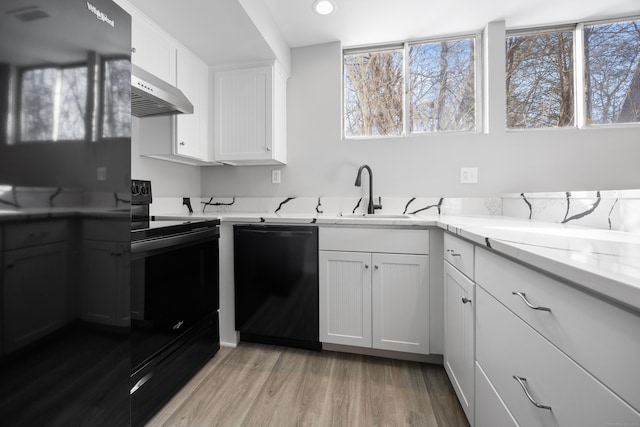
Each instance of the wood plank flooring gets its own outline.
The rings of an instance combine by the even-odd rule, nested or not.
[[[258,426],[420,426],[449,427],[468,426],[465,416],[442,366],[326,351],[318,352],[242,342],[236,349],[224,348],[146,425],[151,427]]]

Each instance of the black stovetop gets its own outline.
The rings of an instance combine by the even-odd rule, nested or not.
[[[131,234],[132,241],[136,241],[153,238],[173,235],[187,233],[198,229],[207,228],[214,228],[220,224],[220,219],[178,220],[152,220],[132,223]]]

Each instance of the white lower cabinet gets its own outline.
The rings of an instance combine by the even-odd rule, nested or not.
[[[640,425],[640,414],[623,401],[610,390],[505,307],[478,285],[476,291],[476,360],[519,425],[526,426],[579,426]],[[485,426],[478,422],[477,427]]]
[[[474,317],[474,283],[446,261],[444,267],[444,303],[445,307],[444,330],[444,366],[468,420],[473,426],[474,412]]]
[[[372,320],[373,348],[423,354],[429,354],[429,317],[428,256],[424,255],[389,254],[377,254],[372,254]]]
[[[320,276],[320,293],[319,297],[320,317],[320,340],[323,342],[364,347],[372,347],[371,300],[371,254],[355,252],[320,251],[319,256]]]
[[[352,233],[349,229],[325,231],[321,228],[319,261],[320,269],[320,340],[325,343],[346,345],[421,354],[429,354],[429,302],[428,231],[424,230],[416,238],[422,241],[407,242],[407,247],[423,247],[424,254],[416,254],[352,251],[359,248],[372,247],[368,244],[375,236],[376,230],[357,229]],[[394,243],[400,243],[405,236],[411,239],[402,229],[397,235],[391,230],[384,230],[388,238],[387,247],[398,247]],[[382,239],[372,245],[384,246],[386,240]],[[342,248],[351,250],[336,250]]]

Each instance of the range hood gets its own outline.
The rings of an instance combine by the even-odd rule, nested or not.
[[[193,114],[193,106],[184,94],[177,88],[137,66],[132,64],[131,87],[131,112],[133,116],[140,117],[180,114]]]

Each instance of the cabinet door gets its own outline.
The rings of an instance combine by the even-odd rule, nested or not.
[[[420,255],[380,254],[373,254],[373,275],[372,280],[373,348],[424,354],[429,354],[429,315],[428,256]]]
[[[271,120],[272,108],[272,67],[259,67],[237,70],[217,72],[215,76],[215,123],[214,127],[216,150],[216,160],[223,161],[262,159],[270,158],[272,126]]]
[[[181,114],[176,116],[176,145],[175,150],[177,154],[207,161],[208,155],[206,129],[207,107],[208,67],[198,57],[183,49],[178,49],[177,54],[177,87],[181,90],[194,106],[194,114]]]
[[[371,347],[372,338],[371,331],[371,254],[367,253],[328,251],[319,251],[319,276],[320,338],[320,342],[367,347]]]
[[[81,299],[81,316],[84,321],[97,324],[117,326],[127,326],[129,319],[129,304],[130,298],[129,285],[129,260],[126,256],[124,244],[114,242],[86,240],[84,244],[84,271],[80,289]]]
[[[143,17],[133,14],[132,17],[132,63],[138,66],[171,84],[175,85],[176,79],[176,50],[175,46],[168,37],[164,34],[149,21]]]
[[[63,326],[69,319],[70,294],[67,277],[67,252],[65,243],[56,243],[8,251],[4,255],[3,321],[4,335],[4,350],[8,353],[47,335]]]
[[[444,267],[444,366],[468,419],[472,423],[474,416],[474,284],[459,271],[446,261]]]

